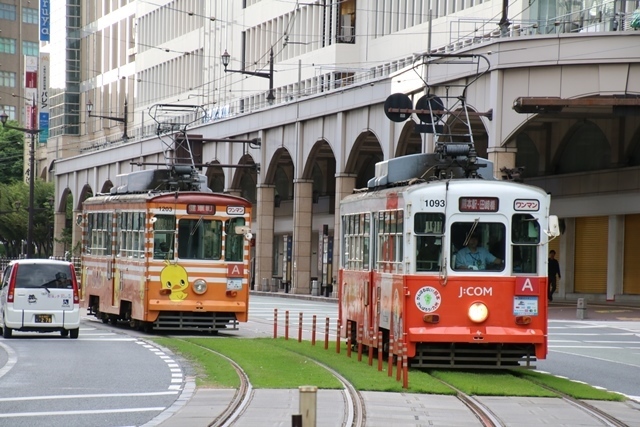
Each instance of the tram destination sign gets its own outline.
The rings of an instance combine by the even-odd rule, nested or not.
[[[499,208],[499,199],[496,197],[460,197],[459,202],[459,212],[497,212]]]
[[[214,205],[202,204],[188,204],[187,207],[187,213],[190,214],[198,214],[211,215],[216,213],[216,206]]]

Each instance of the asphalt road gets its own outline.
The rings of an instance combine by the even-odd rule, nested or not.
[[[173,403],[178,396],[183,382],[183,375],[181,367],[158,349],[120,331],[100,328],[90,322],[82,321],[79,339],[60,338],[59,334],[14,333],[15,338],[8,340],[0,339],[0,426],[22,427],[45,426],[49,427],[124,426],[141,425],[160,413]]]

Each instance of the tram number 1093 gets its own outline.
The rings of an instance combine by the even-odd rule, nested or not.
[[[445,206],[445,200],[443,199],[430,199],[425,201],[425,204],[427,208],[444,208]]]

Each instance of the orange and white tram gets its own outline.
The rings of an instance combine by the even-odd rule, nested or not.
[[[160,330],[201,330],[215,332],[222,329],[237,329],[238,322],[247,322],[249,303],[249,260],[251,204],[243,198],[206,191],[148,191],[144,182],[157,185],[157,180],[168,180],[167,171],[144,171],[129,177],[129,183],[108,194],[91,197],[84,201],[81,222],[83,230],[81,305],[104,322],[128,321],[133,327]]]
[[[400,353],[400,345],[389,346],[390,341],[405,344],[410,365],[416,367],[501,367],[530,366],[536,359],[545,359],[547,351],[547,242],[558,234],[557,218],[549,215],[550,196],[539,188],[515,182],[476,178],[453,177],[451,173],[425,180],[410,179],[421,174],[415,167],[433,161],[428,155],[414,155],[379,163],[376,168],[377,176],[369,182],[369,188],[346,197],[341,202],[341,255],[339,275],[339,314],[342,336],[347,337],[347,327],[352,342],[378,346],[376,338],[381,331],[385,351]]]

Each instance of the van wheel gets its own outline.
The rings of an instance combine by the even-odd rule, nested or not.
[[[65,329],[61,330],[60,333],[61,337],[67,337],[69,334],[69,330]]]
[[[8,327],[5,325],[3,325],[2,332],[2,334],[3,338],[7,339],[12,337],[12,329]]]
[[[75,339],[77,339],[79,335],[79,328],[75,328],[77,329],[73,329],[69,330],[70,334],[70,338]]]

